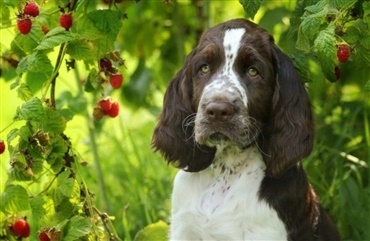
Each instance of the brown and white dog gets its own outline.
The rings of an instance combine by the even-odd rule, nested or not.
[[[195,49],[188,56],[183,67],[170,83],[165,95],[163,109],[153,136],[152,144],[155,150],[160,151],[168,162],[172,162],[181,169],[175,178],[172,202],[170,240],[244,240],[335,241],[340,240],[340,235],[319,203],[318,198],[309,183],[301,164],[301,159],[310,154],[313,145],[314,127],[310,102],[304,86],[296,72],[290,59],[278,49],[270,35],[258,25],[243,19],[236,19],[215,26],[204,33]]]

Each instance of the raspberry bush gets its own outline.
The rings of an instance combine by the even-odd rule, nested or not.
[[[97,99],[109,98],[109,93],[113,90],[110,86],[108,78],[100,66],[100,59],[105,59],[111,63],[109,71],[117,71],[123,67],[123,62],[113,45],[121,28],[124,14],[113,2],[98,10],[92,7],[89,1],[66,0],[57,2],[33,1],[9,1],[3,6],[5,15],[19,30],[14,37],[9,52],[13,53],[14,59],[2,57],[2,59],[16,69],[16,78],[11,87],[24,102],[16,111],[13,121],[21,123],[20,127],[14,128],[10,125],[1,132],[2,137],[6,131],[6,142],[1,142],[1,152],[7,147],[10,156],[8,180],[0,198],[2,216],[0,224],[0,239],[13,240],[31,237],[43,240],[120,240],[111,222],[111,217],[95,206],[93,195],[80,172],[83,165],[80,154],[75,150],[69,138],[65,133],[69,121],[76,115],[83,114],[92,116],[92,113],[86,113],[87,97],[83,97],[85,91],[91,93],[91,99],[96,103]],[[80,83],[79,102],[73,102],[72,97],[58,96],[56,90],[62,68],[79,73],[76,67],[80,63],[84,64],[90,73],[85,81]],[[114,117],[118,115],[118,102],[113,102],[114,109],[110,108],[105,114]],[[42,184],[43,188],[35,194],[33,186]],[[116,52],[114,60],[109,58],[111,52]],[[61,103],[70,102],[67,108]],[[31,229],[27,220],[33,221]],[[10,15],[16,15],[18,19],[12,19]],[[71,16],[76,16],[78,22]]]
[[[166,85],[182,65],[185,57],[195,43],[204,28],[233,17],[242,17],[246,13],[273,34],[278,45],[291,56],[303,80],[308,83],[317,116],[318,140],[331,146],[317,145],[309,162],[310,174],[324,204],[329,207],[345,239],[365,240],[370,237],[366,223],[368,206],[367,179],[361,176],[369,171],[365,160],[370,141],[368,115],[361,113],[366,106],[361,98],[346,95],[360,85],[360,93],[370,93],[369,68],[369,41],[370,5],[368,1],[358,0],[263,1],[259,0],[215,1],[194,0],[190,1],[86,0],[63,0],[53,1],[31,0],[4,0],[1,4],[0,18],[1,43],[0,69],[1,81],[8,81],[12,94],[23,101],[19,106],[1,100],[1,107],[14,108],[14,118],[0,124],[0,163],[8,169],[8,176],[3,178],[0,189],[0,240],[21,240],[11,228],[17,220],[26,220],[30,225],[30,240],[132,240],[138,230],[150,223],[154,223],[137,234],[136,240],[163,239],[168,228],[163,221],[169,216],[169,200],[173,170],[162,163],[161,158],[150,151],[150,137]],[[84,120],[77,126],[87,130],[89,151],[81,153],[71,135],[71,124]],[[126,130],[127,123],[120,123],[120,118],[127,107],[141,115],[129,123],[150,120],[132,132]],[[113,123],[121,127],[121,133],[114,133]],[[3,33],[11,39],[10,43],[3,44]],[[101,137],[104,124],[106,127],[103,140],[99,141],[93,138]],[[28,19],[23,24],[18,29],[18,20]],[[73,17],[64,19],[59,17],[66,14]],[[97,154],[99,150],[102,157],[100,162]],[[93,160],[92,165],[85,154]],[[66,90],[59,89],[66,84]]]

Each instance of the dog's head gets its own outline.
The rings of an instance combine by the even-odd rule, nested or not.
[[[304,86],[298,76],[290,59],[277,48],[271,36],[263,29],[251,22],[243,19],[236,19],[218,25],[208,30],[204,33],[195,49],[188,56],[183,67],[171,82],[164,97],[163,111],[159,118],[159,122],[154,132],[152,144],[155,149],[160,151],[169,162],[174,162],[176,166],[191,172],[199,171],[208,167],[212,162],[218,145],[235,145],[242,149],[257,144],[260,148],[267,166],[266,172],[269,176],[278,177],[288,168],[295,165],[311,152],[313,141],[313,124],[310,103]]]

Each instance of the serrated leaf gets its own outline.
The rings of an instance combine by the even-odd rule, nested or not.
[[[75,216],[70,219],[70,223],[68,224],[69,230],[68,228],[67,234],[64,238],[64,241],[72,241],[77,240],[82,237],[85,236],[91,232],[92,232],[92,225],[90,220],[86,218],[79,216]]]
[[[42,206],[46,203],[42,196],[37,196],[33,198],[32,198],[30,202],[31,212],[32,210],[32,215],[34,220],[40,220],[45,216],[46,212],[45,208]]]
[[[311,48],[309,39],[303,32],[301,28],[299,28],[298,33],[297,41],[296,43],[296,47],[297,49],[307,53],[310,52],[310,48]]]
[[[76,60],[83,60],[87,61],[89,60],[93,60],[96,58],[96,54],[92,53],[95,51],[94,48],[93,44],[89,41],[85,40],[76,40],[78,41],[73,41],[69,43],[67,47],[67,51],[66,51],[71,57],[72,58]]]
[[[79,197],[80,193],[80,188],[77,181],[73,178],[70,177],[71,173],[69,170],[66,170],[58,176],[57,181],[58,179],[58,191],[59,191],[66,197],[71,198],[75,197]]]
[[[111,41],[115,40],[120,29],[122,25],[122,14],[120,11],[116,11],[105,9],[103,10],[98,10],[92,11],[88,13],[88,16],[90,20],[98,30],[100,30],[102,34],[107,36]]]
[[[46,74],[48,76],[50,76],[53,70],[53,67],[50,60],[49,59],[46,55],[40,52],[35,52],[23,58],[22,59],[19,63],[17,67],[16,72],[18,75],[24,74],[23,73],[28,71],[35,72],[42,72]]]
[[[40,50],[51,49],[61,44],[72,40],[75,38],[73,34],[71,32],[67,31],[63,30],[65,31],[56,31],[54,35],[50,35],[49,33],[43,38],[41,43],[36,47],[36,50]]]
[[[293,62],[295,69],[298,71],[299,75],[304,82],[312,82],[312,79],[309,78],[309,66],[308,59],[307,55],[298,53],[291,56],[290,56]]]
[[[19,134],[19,129],[15,128],[16,129],[12,129],[7,135],[7,141],[9,145]]]
[[[303,18],[303,20],[300,26],[300,33],[305,35],[308,39],[312,40],[317,33],[321,25],[321,24],[325,19],[327,12],[327,8],[324,8],[319,12],[312,14],[309,15]]]
[[[30,100],[33,96],[33,94],[29,87],[26,84],[22,83],[20,87],[17,90],[17,94],[20,99],[24,101],[26,101]]]
[[[254,17],[258,11],[261,5],[262,1],[263,0],[239,0],[239,1],[242,5],[244,10],[247,14],[248,15],[253,19],[254,19]]]
[[[19,185],[8,185],[3,192],[0,197],[0,204],[1,202],[0,208],[2,212],[6,214],[15,213],[28,210],[30,209],[30,204],[28,196],[28,194],[25,188]]]
[[[31,53],[36,48],[38,44],[36,40],[36,39],[33,38],[33,35],[29,34],[30,35],[24,35],[18,34],[14,39],[14,44],[21,50],[25,53]]]
[[[40,99],[39,99],[35,97],[24,103],[14,118],[16,120],[22,120],[33,121],[42,122],[46,120],[47,116],[45,112],[45,110]]]
[[[66,127],[66,122],[65,120],[60,114],[57,110],[47,107],[46,109],[45,107],[46,118],[41,124],[41,130],[42,128],[44,132],[47,132],[57,134],[62,134]]]

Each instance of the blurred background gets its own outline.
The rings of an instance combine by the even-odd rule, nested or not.
[[[123,86],[119,91],[113,91],[110,95],[120,101],[121,113],[117,118],[105,118],[90,125],[92,110],[97,97],[80,93],[78,85],[87,78],[88,72],[83,63],[76,62],[76,67],[79,71],[77,75],[63,69],[60,74],[57,93],[60,103],[66,98],[72,102],[77,114],[68,124],[66,133],[86,165],[82,171],[88,186],[95,195],[95,202],[100,209],[115,217],[113,223],[120,237],[126,240],[132,240],[137,232],[149,224],[162,220],[168,221],[169,215],[172,184],[176,169],[166,164],[158,153],[153,153],[151,149],[151,138],[156,119],[161,110],[163,94],[169,81],[181,67],[186,56],[195,45],[203,30],[220,22],[239,17],[247,17],[239,1],[202,1],[198,0],[176,1],[169,3],[157,0],[143,0],[139,2],[127,1],[115,6],[127,14],[115,44],[126,64],[120,68],[125,78]],[[370,195],[369,183],[370,139],[369,93],[364,87],[369,78],[369,68],[359,69],[349,61],[342,69],[342,77],[335,83],[328,82],[321,72],[320,65],[311,59],[309,63],[309,74],[308,90],[312,101],[316,124],[316,133],[315,146],[311,155],[303,161],[310,180],[325,207],[339,228],[344,240],[370,240]],[[277,44],[288,54],[293,53],[296,40],[293,35],[288,35],[290,28],[290,20],[296,8],[296,1],[263,1],[262,6],[253,19],[273,35]],[[10,88],[15,78],[15,69],[3,69],[0,81],[0,131],[11,124],[17,107],[23,103]],[[2,55],[8,50],[15,33],[15,28],[1,29],[1,49]],[[9,167],[8,153],[1,155],[0,186],[0,193],[3,191]],[[104,8],[104,1],[91,1],[90,7]],[[28,78],[31,88],[37,89],[37,79]],[[6,139],[7,131],[0,133],[0,138]],[[67,92],[76,93],[69,97]],[[11,127],[16,128],[16,122]]]

